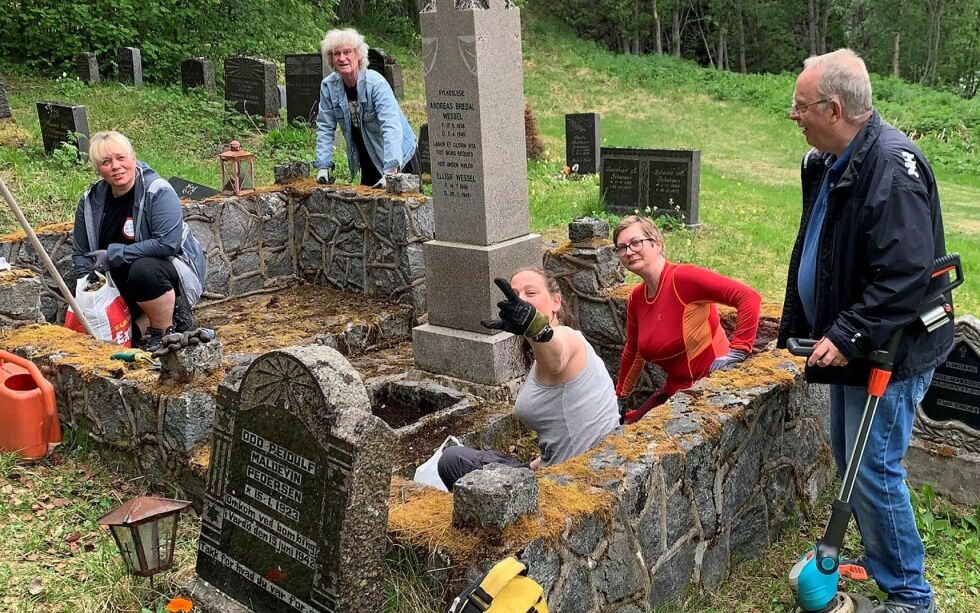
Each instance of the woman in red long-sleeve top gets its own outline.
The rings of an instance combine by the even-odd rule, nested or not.
[[[757,292],[744,284],[711,271],[689,264],[675,264],[666,260],[663,249],[663,237],[652,220],[630,215],[620,222],[613,234],[617,254],[624,266],[643,280],[630,294],[627,305],[627,335],[616,388],[618,398],[625,398],[632,392],[646,362],[654,363],[662,367],[667,376],[665,384],[637,409],[625,413],[625,423],[634,423],[654,407],[663,403],[678,390],[685,389],[715,370],[729,368],[742,361],[751,353],[758,326],[761,297]],[[737,308],[736,328],[730,343],[720,325],[716,302]]]

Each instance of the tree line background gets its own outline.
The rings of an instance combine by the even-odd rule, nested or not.
[[[763,73],[799,70],[802,58],[848,45],[864,57],[872,72],[954,92],[966,98],[974,98],[980,89],[980,0],[656,0],[519,0],[517,4],[538,4],[573,28],[578,35],[625,54],[669,54],[725,71]],[[335,24],[369,20],[397,32],[418,34],[418,8],[428,0],[156,0],[0,0],[0,62],[44,69],[68,69],[79,51],[96,51],[111,65],[120,46],[139,46],[145,64],[158,72],[177,71],[181,60],[198,55],[219,58],[237,54],[271,54],[302,40],[304,46]]]

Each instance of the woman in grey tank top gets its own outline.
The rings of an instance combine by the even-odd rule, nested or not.
[[[534,356],[529,374],[515,401],[515,413],[522,422],[537,433],[541,454],[529,464],[532,469],[559,463],[581,454],[618,426],[620,417],[613,383],[602,361],[580,332],[561,324],[560,315],[562,300],[556,281],[541,268],[527,268],[516,273],[508,283],[501,279],[495,280],[507,299],[498,303],[501,319],[483,322],[483,326],[525,336]],[[500,463],[512,466],[526,466],[513,458],[492,450],[477,450],[464,447],[450,447],[445,450],[438,464],[439,475],[450,491],[458,478],[489,463]]]

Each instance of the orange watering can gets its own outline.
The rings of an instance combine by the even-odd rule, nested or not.
[[[14,354],[0,350],[0,452],[15,452],[25,459],[41,459],[62,441],[62,436],[57,412],[53,385],[43,377],[35,364]]]

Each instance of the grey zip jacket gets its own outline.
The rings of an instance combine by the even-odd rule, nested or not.
[[[179,197],[169,183],[143,162],[137,162],[133,216],[136,235],[134,244],[113,243],[108,246],[108,263],[112,267],[130,264],[141,258],[148,257],[164,258],[173,262],[180,278],[182,294],[192,306],[198,301],[203,291],[206,272],[206,261],[200,245],[183,218]],[[73,262],[77,278],[89,274],[93,265],[93,258],[84,255],[97,249],[105,204],[110,193],[110,187],[103,179],[92,185],[81,198],[77,207],[73,235]]]

